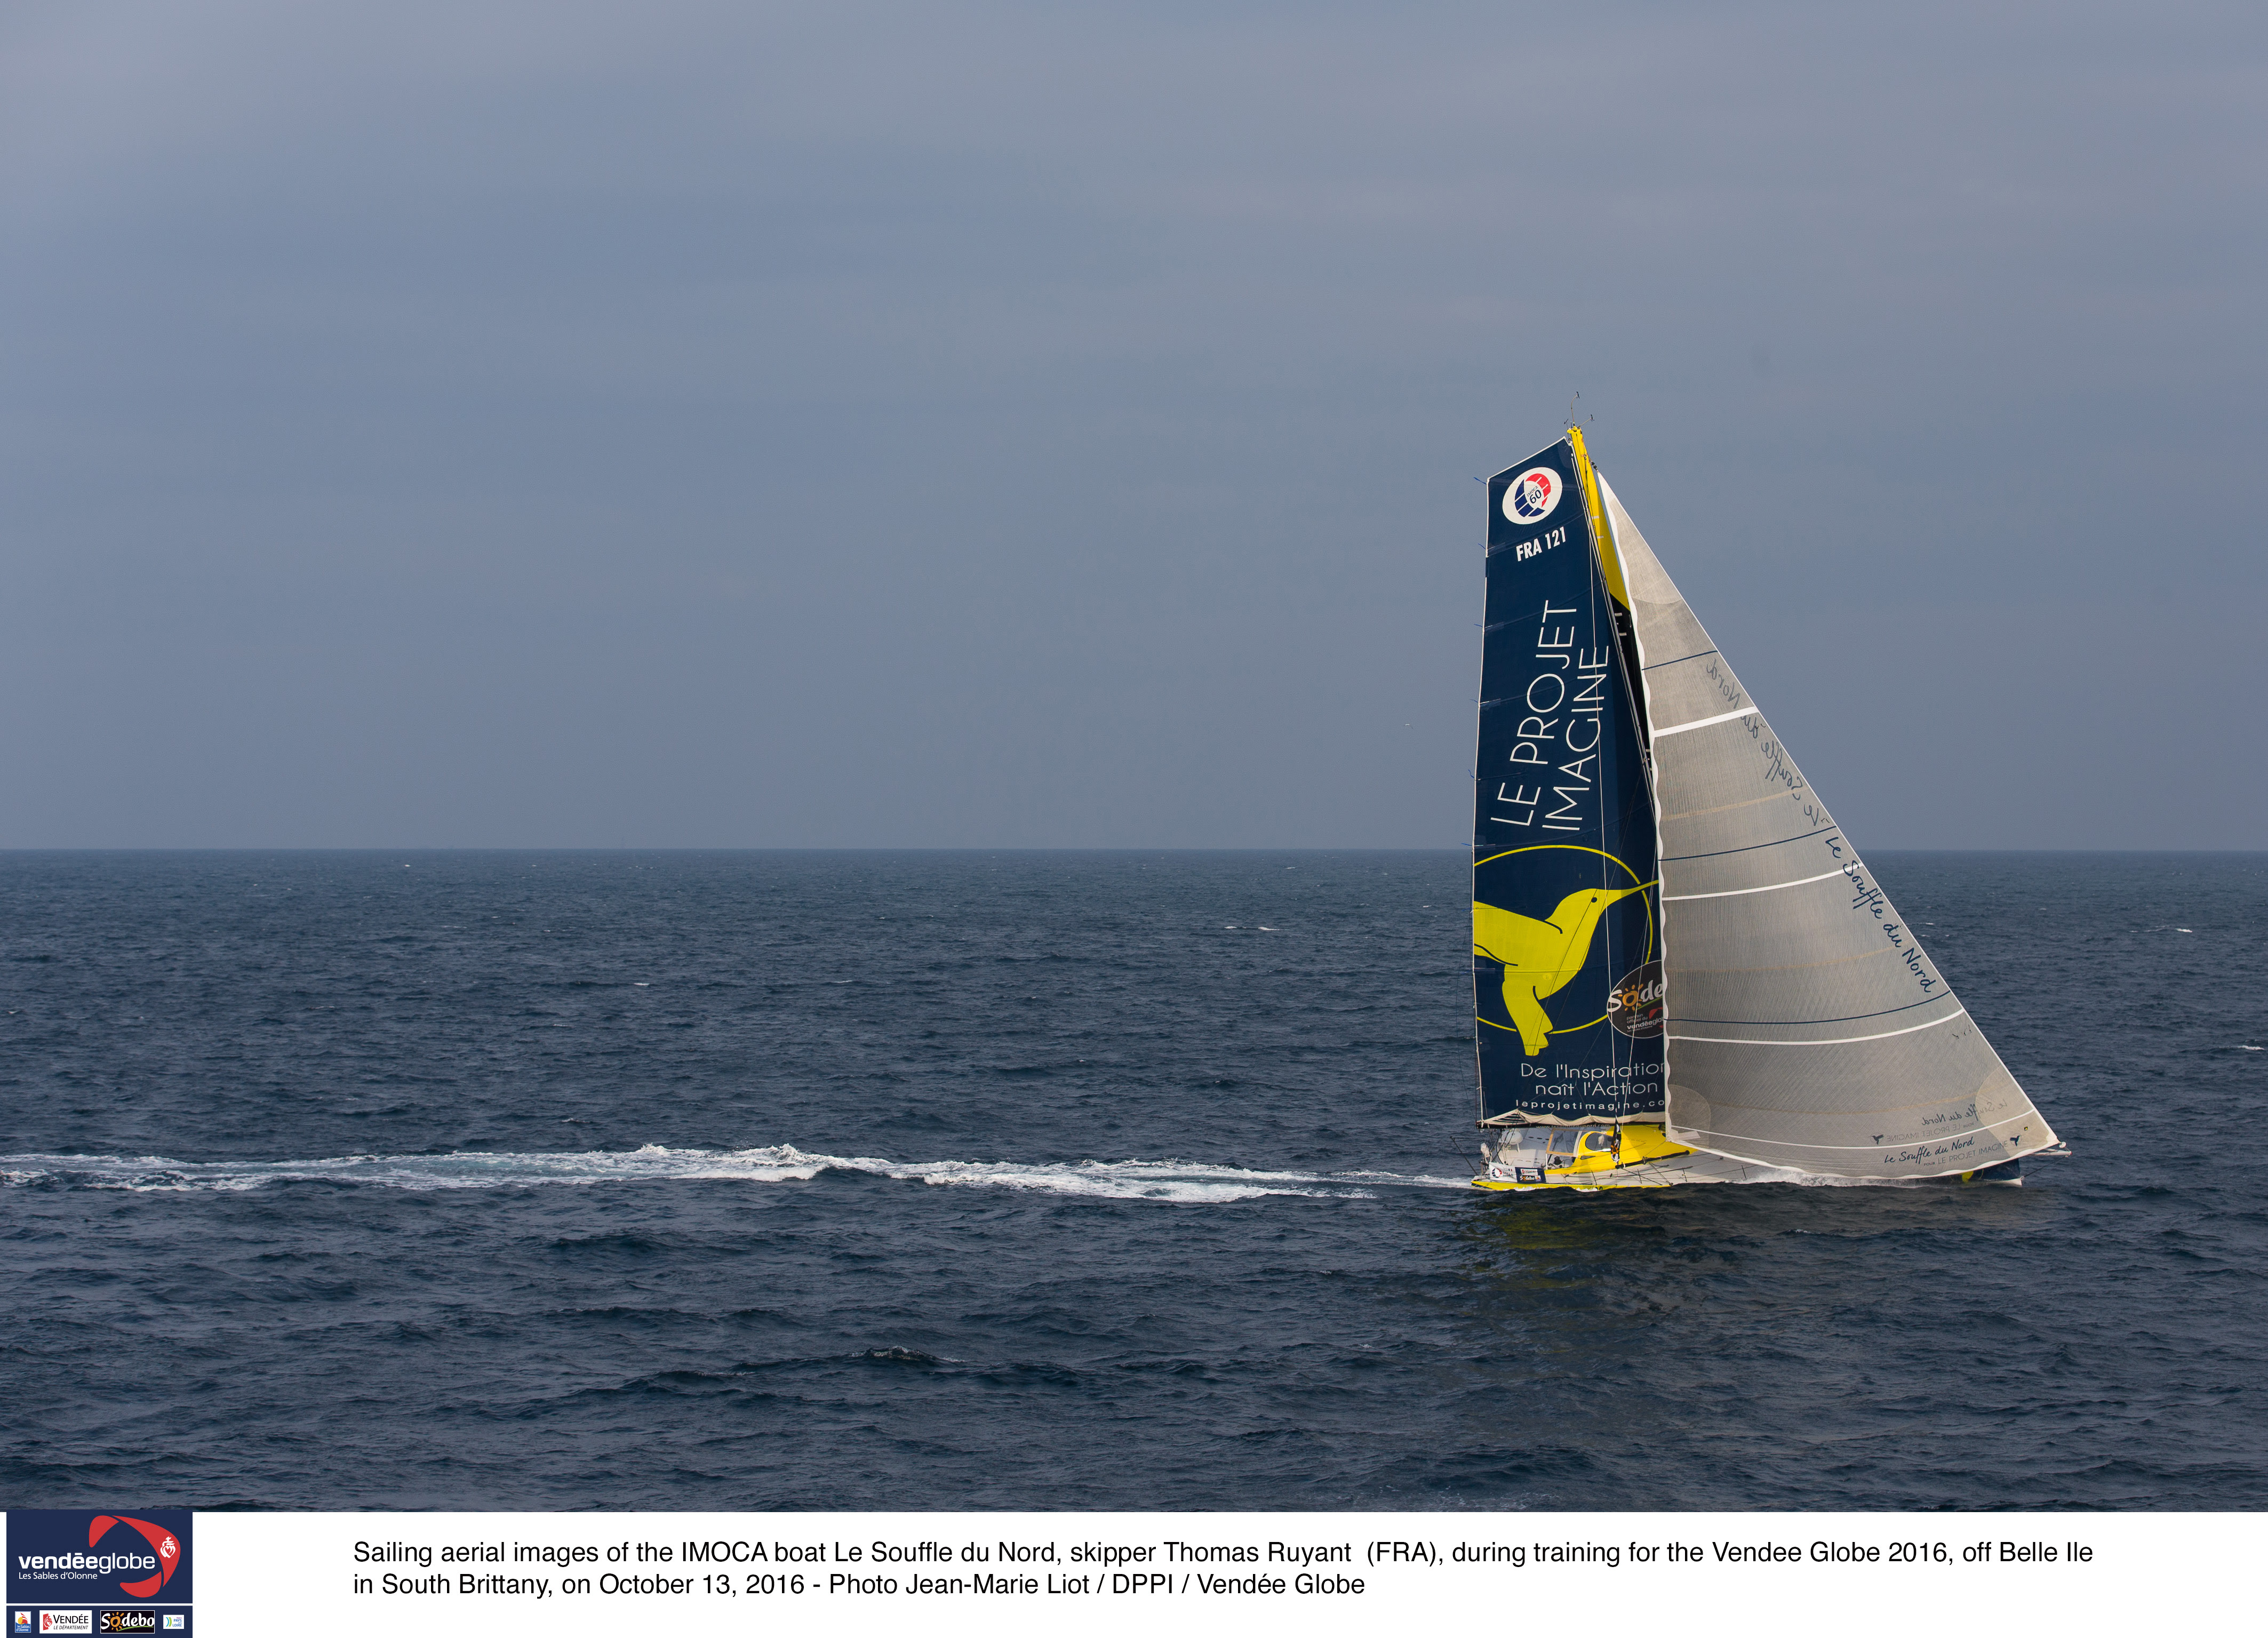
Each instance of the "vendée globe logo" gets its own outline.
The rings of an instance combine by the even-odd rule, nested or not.
[[[120,1578],[116,1583],[120,1592],[135,1598],[151,1598],[171,1582],[184,1562],[184,1549],[176,1533],[160,1524],[125,1516],[95,1515],[86,1526],[87,1551],[16,1554],[13,1569],[18,1572],[63,1572],[83,1577],[90,1573],[107,1577],[123,1572],[136,1579]],[[129,1528],[147,1543],[147,1551],[141,1550],[138,1544],[97,1552],[114,1527]]]
[[[1521,474],[1506,490],[1502,504],[1505,514],[1510,521],[1530,525],[1547,518],[1557,504],[1565,483],[1558,474],[1549,468],[1532,468]]]

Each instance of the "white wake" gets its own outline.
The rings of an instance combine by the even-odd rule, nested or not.
[[[470,1189],[710,1180],[770,1184],[807,1181],[829,1170],[858,1172],[934,1186],[1000,1188],[1071,1195],[1187,1203],[1222,1203],[1275,1195],[1371,1199],[1378,1187],[1468,1187],[1469,1179],[1365,1171],[1329,1173],[1262,1171],[1166,1160],[1042,1164],[965,1160],[906,1161],[807,1153],[788,1145],[724,1151],[648,1145],[634,1151],[362,1155],[306,1160],[186,1162],[152,1157],[33,1155],[0,1156],[0,1186],[63,1185],[137,1191],[247,1191],[284,1182],[323,1181],[413,1190]]]

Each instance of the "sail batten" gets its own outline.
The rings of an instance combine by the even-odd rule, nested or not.
[[[1840,869],[1793,880],[1757,886],[1710,892],[1663,895],[1664,902],[1678,902],[1775,892],[1822,881],[1843,875]]]
[[[1667,1128],[1673,1140],[1732,1158],[1834,1177],[1919,1178],[1973,1172],[2056,1146],[2058,1140],[1984,1038],[1706,633],[1604,480],[1597,484],[1643,674],[1641,707],[1651,724],[1662,955]],[[1851,1024],[1938,1006],[1944,1014],[1882,1030],[1850,1032]],[[1755,1036],[1691,1033],[1710,1028],[1788,1032]]]
[[[1689,721],[1665,727],[1655,727],[1653,732],[1656,738],[1715,726],[1726,723],[1747,718],[1756,715],[1752,709],[1742,709],[1695,721]]]
[[[1824,1047],[1862,1043],[1937,1027],[1965,1015],[1965,1009],[1957,1009],[1955,1012],[1940,1018],[1904,1028],[1858,1036],[1809,1040],[1684,1035],[1673,1033],[1666,1035],[1666,1039],[1714,1044],[1762,1046],[1781,1047]]]

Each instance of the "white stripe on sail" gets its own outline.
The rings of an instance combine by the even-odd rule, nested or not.
[[[1719,1038],[1678,1035],[1668,1036],[1668,1039],[1722,1044],[1764,1045],[1783,1047],[1812,1047],[1848,1044],[1881,1039],[1935,1027],[1965,1015],[1965,1007],[1940,1019],[1899,1030],[1858,1037],[1818,1040],[1796,1041],[1738,1038]]]
[[[1664,902],[1729,897],[1775,891],[1845,875],[1842,870],[1836,870],[1812,877],[1746,889],[1694,894],[1664,895]]]
[[[1652,731],[1652,738],[1657,738],[1710,726],[1756,714],[1755,708],[1751,707],[1668,727],[1656,727]]]

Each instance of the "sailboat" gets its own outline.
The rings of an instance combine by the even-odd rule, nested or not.
[[[1764,1182],[2020,1182],[2025,1157],[2065,1150],[1746,692],[1571,429],[1564,439],[1489,480],[1485,623],[1476,766],[1472,949],[1484,1188],[1505,1191]]]

